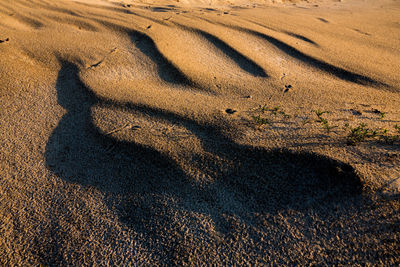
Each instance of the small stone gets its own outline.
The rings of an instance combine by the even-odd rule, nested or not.
[[[238,112],[236,110],[229,108],[224,111],[229,114],[235,114],[233,113]]]

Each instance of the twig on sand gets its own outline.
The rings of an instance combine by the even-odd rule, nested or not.
[[[108,53],[102,58],[104,59],[102,59],[96,63],[91,65],[91,66],[87,68],[89,69],[93,69],[99,66],[104,62],[107,57],[116,51],[117,51],[117,47],[114,48]]]

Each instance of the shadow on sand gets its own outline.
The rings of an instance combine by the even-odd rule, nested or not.
[[[236,231],[230,218],[236,218],[248,225],[257,225],[255,214],[268,214],[273,215],[286,210],[311,211],[326,216],[335,216],[333,211],[339,209],[346,210],[364,198],[361,181],[351,166],[316,154],[290,152],[278,150],[272,151],[235,144],[212,125],[202,125],[172,113],[131,104],[114,103],[96,96],[79,80],[79,71],[76,65],[62,60],[57,82],[58,103],[67,111],[50,137],[46,149],[46,163],[48,168],[58,176],[68,182],[97,188],[107,196],[107,205],[119,215],[120,221],[134,231],[139,232],[153,241],[152,247],[166,263],[177,263],[177,258],[183,258],[182,245],[188,232],[200,235],[208,235],[199,230],[195,219],[190,219],[191,214],[199,214],[210,217],[216,230],[225,242],[234,238]],[[101,132],[92,122],[91,109],[94,105],[126,109],[145,113],[151,117],[164,119],[184,126],[202,140],[203,149],[213,156],[194,156],[193,165],[214,178],[214,182],[205,186],[196,184],[195,179],[186,174],[172,158],[150,147],[130,142],[119,141]],[[177,221],[186,222],[189,230],[179,227]],[[115,148],[111,152],[107,149],[111,146]]]

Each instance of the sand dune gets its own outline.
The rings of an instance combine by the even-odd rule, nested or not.
[[[0,1],[0,265],[167,265],[362,264],[399,265],[400,193],[400,4],[395,0],[295,1],[186,1],[26,0]]]

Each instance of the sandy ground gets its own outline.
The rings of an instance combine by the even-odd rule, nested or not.
[[[273,264],[292,265],[359,264],[398,265],[400,260],[400,2],[395,0],[293,1],[212,1],[182,0],[178,1],[26,0],[0,0],[0,265],[124,265],[254,265]]]

